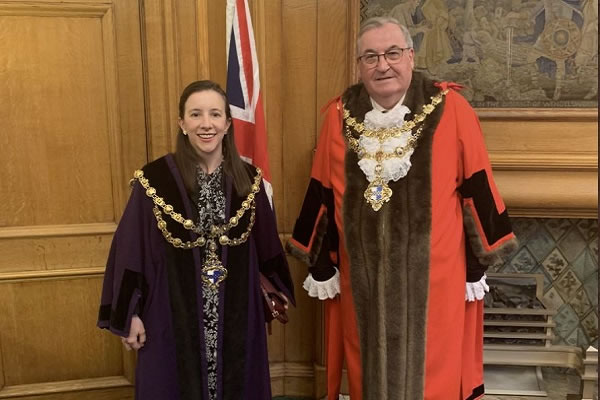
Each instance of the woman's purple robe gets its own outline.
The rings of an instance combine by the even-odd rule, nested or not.
[[[188,250],[176,249],[163,238],[152,211],[153,203],[140,184],[136,181],[124,213],[115,233],[106,268],[98,324],[119,336],[128,336],[132,316],[137,313],[145,325],[147,341],[138,352],[135,387],[136,399],[171,400],[208,400],[206,353],[204,335],[201,272],[204,246]],[[248,240],[239,246],[220,246],[221,260],[228,270],[227,279],[219,285],[218,359],[217,382],[218,400],[271,400],[271,395],[263,303],[259,282],[259,270],[293,302],[293,287],[284,253],[278,236],[274,214],[262,185],[255,201],[256,220]],[[160,196],[185,218],[195,219],[196,211],[186,192],[173,156],[169,154],[144,166],[144,175]],[[227,219],[239,209],[244,198],[236,195],[230,178],[225,175],[226,213]],[[171,233],[185,241],[196,239],[197,235],[163,214]],[[248,228],[249,210],[237,225],[229,233],[229,238],[237,238]],[[251,178],[257,173],[250,166]]]

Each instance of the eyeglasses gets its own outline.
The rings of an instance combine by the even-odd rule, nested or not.
[[[377,54],[375,53],[368,53],[358,57],[357,60],[362,62],[366,65],[375,67],[379,63],[379,59],[382,55],[388,64],[394,64],[399,63],[401,59],[404,51],[411,49],[409,48],[399,48],[391,50],[382,53]]]

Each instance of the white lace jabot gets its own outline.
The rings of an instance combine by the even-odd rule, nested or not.
[[[388,128],[402,125],[406,115],[411,112],[409,108],[402,104],[404,96],[393,108],[387,111],[371,98],[373,109],[365,114],[364,126],[368,129]],[[395,149],[399,147],[404,147],[407,143],[411,133],[407,132],[398,137],[389,138],[380,143],[377,138],[361,135],[359,139],[359,145],[365,152],[373,154],[381,151],[387,154],[394,153]],[[410,158],[413,153],[413,149],[409,149],[402,157],[395,157],[385,160],[381,163],[383,168],[381,176],[386,182],[390,180],[396,181],[407,175],[411,165]],[[369,182],[372,182],[375,177],[375,168],[378,163],[375,159],[363,158],[357,163],[366,176]]]

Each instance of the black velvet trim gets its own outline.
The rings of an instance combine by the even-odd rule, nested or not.
[[[492,244],[508,234],[512,232],[507,210],[506,209],[500,214],[497,209],[489,183],[486,171],[480,170],[464,181],[460,188],[460,192],[464,198],[472,198],[474,203],[477,214],[484,231],[488,243]]]
[[[488,266],[480,263],[474,253],[470,241],[465,239],[466,261],[466,267],[467,265],[466,274],[466,282],[478,282],[483,276],[488,267]]]
[[[322,183],[311,177],[301,210],[293,229],[293,237],[300,243],[305,246],[308,246],[316,223],[322,202]]]
[[[189,257],[181,249],[177,249],[169,244],[165,244],[166,250],[166,264],[173,331],[175,342],[179,390],[180,388],[180,400],[202,399],[203,376],[201,342],[201,338],[199,330],[199,319],[197,301],[197,294],[201,289],[196,286],[195,267],[192,258],[192,253],[188,249]]]
[[[123,331],[126,327],[127,320],[130,302],[135,290],[139,289],[142,293],[145,289],[146,284],[143,276],[139,273],[126,269],[124,271],[115,310],[110,310],[110,325],[116,329]]]
[[[334,211],[333,190],[330,188],[326,188],[317,180],[311,177],[307,190],[302,208],[293,230],[293,237],[304,246],[308,246],[317,222],[318,215],[322,204],[325,204],[329,218],[333,221],[334,217]],[[334,244],[337,249],[338,238],[338,234],[337,230],[333,224],[329,224],[328,231],[330,238],[329,249]]]
[[[231,246],[227,248],[227,263],[228,275],[225,281],[225,288],[223,334],[222,350],[223,354],[222,379],[224,400],[236,400],[245,398],[245,390],[251,391],[251,388],[245,388],[245,371],[248,322],[248,314],[249,248],[250,240],[238,246]],[[249,219],[248,211],[240,222],[230,232],[229,237],[238,237],[247,230]],[[231,186],[228,190],[232,193],[230,209],[234,212],[240,208],[243,198],[237,196]]]
[[[314,267],[309,268],[309,271],[313,279],[318,282],[325,282],[332,278],[335,275],[336,271],[333,265],[329,264],[318,268]]]
[[[280,280],[291,293],[290,294],[294,297],[294,288],[292,279],[288,268],[286,267],[287,265],[284,254],[278,254],[277,256],[268,260],[264,262],[259,266],[260,272],[269,277],[275,274],[278,275]]]
[[[175,248],[165,240],[164,244],[166,251],[166,265],[171,313],[171,320],[175,343],[178,379],[181,400],[201,400],[203,396],[202,366],[201,337],[199,330],[201,316],[198,315],[197,297],[200,289],[196,285],[195,266],[192,251]],[[144,174],[149,180],[151,186],[155,187],[158,195],[164,198],[166,203],[172,205],[176,211],[185,214],[185,207],[177,184],[164,157],[147,165],[143,168]],[[167,229],[176,237],[186,240],[191,240],[190,233],[166,215],[164,219],[167,223]]]
[[[284,257],[282,254],[278,254],[277,256],[262,263],[261,263],[260,267],[260,271],[267,276],[270,276],[279,272],[278,269],[281,264]]]
[[[109,304],[104,304],[100,306],[98,320],[101,321],[108,321],[110,320],[111,312],[111,305]]]
[[[482,384],[474,389],[472,392],[472,394],[465,400],[472,400],[476,399],[484,394],[485,390],[484,385]]]
[[[323,245],[314,266],[309,268],[309,272],[310,272],[314,280],[320,282],[324,282],[328,280],[334,276],[336,272],[334,266],[331,261],[331,258],[329,254],[329,250]],[[324,239],[327,240],[327,237]]]

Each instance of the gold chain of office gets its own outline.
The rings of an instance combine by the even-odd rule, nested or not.
[[[168,215],[175,221],[179,223],[187,230],[199,232],[199,228],[194,223],[191,219],[184,219],[180,213],[175,212],[173,206],[166,203],[162,197],[158,196],[155,188],[150,185],[148,179],[144,177],[143,171],[137,169],[134,174],[134,179],[140,182],[140,183],[145,190],[145,194],[154,202],[153,212],[157,222],[157,226],[167,241],[176,248],[189,249],[206,245],[208,243],[214,245],[214,241],[218,239],[220,245],[236,246],[245,242],[248,238],[255,220],[255,197],[260,189],[260,182],[262,178],[262,172],[260,168],[257,168],[257,174],[251,187],[251,191],[241,205],[234,216],[230,217],[228,223],[217,225],[212,225],[209,232],[206,236],[200,235],[195,241],[185,241],[179,238],[173,237],[172,233],[168,231],[166,222],[162,217],[163,212]],[[250,219],[247,229],[239,238],[229,238],[226,233],[232,228],[238,225],[241,219],[249,209],[251,210]],[[213,252],[217,249],[208,248]]]
[[[402,154],[407,150],[416,146],[416,143],[422,129],[422,124],[425,120],[427,116],[433,112],[438,104],[442,101],[444,96],[448,93],[448,89],[446,89],[431,97],[431,103],[427,104],[422,107],[422,112],[409,121],[404,121],[402,125],[398,127],[381,128],[373,129],[367,129],[364,124],[357,121],[346,108],[344,103],[343,110],[343,116],[346,127],[345,131],[345,135],[348,140],[350,146],[356,153],[360,154],[361,150],[359,144],[359,140],[352,135],[351,128],[360,135],[367,137],[376,137],[381,143],[389,138],[399,137],[404,133],[411,132],[419,123],[421,126],[417,132],[411,134],[405,146],[399,149],[403,149]],[[398,148],[395,153],[399,153]]]
[[[371,159],[377,162],[374,170],[375,176],[372,182],[370,182],[364,193],[364,197],[371,206],[374,211],[378,211],[382,207],[384,203],[389,201],[392,194],[392,190],[382,176],[383,168],[382,164],[384,160],[403,157],[409,151],[415,148],[424,126],[424,122],[428,115],[432,113],[438,104],[442,102],[444,96],[448,93],[448,89],[446,89],[431,97],[431,103],[424,105],[421,113],[416,115],[412,120],[403,122],[402,126],[384,128],[368,129],[361,123],[351,116],[349,111],[343,105],[343,116],[345,124],[345,135],[350,148],[362,159]],[[371,138],[376,138],[381,143],[390,138],[396,138],[406,133],[410,134],[404,146],[399,146],[390,153],[382,151],[378,151],[374,153],[365,152],[361,147],[358,139],[353,136],[351,129],[355,131],[360,135]],[[419,124],[418,128],[414,133],[413,130]]]

